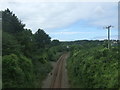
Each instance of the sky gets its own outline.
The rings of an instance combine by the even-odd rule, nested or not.
[[[66,1],[65,3],[65,0],[61,2],[53,2],[47,1],[47,2],[35,0],[30,0],[29,2],[25,0],[24,1],[22,0],[0,0],[0,10],[4,10],[7,8],[8,8],[15,13],[18,17],[26,26],[25,28],[31,29],[34,34],[39,28],[45,30],[46,33],[49,34],[52,39],[57,39],[61,41],[65,41],[84,40],[100,40],[107,39],[107,29],[104,28],[109,25],[111,25],[115,27],[111,28],[111,39],[117,39],[118,37],[118,3],[116,2],[107,2],[109,1],[103,2],[95,2],[95,0],[94,1],[94,2],[78,2],[72,1],[70,2]]]

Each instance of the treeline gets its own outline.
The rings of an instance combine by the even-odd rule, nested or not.
[[[83,45],[72,45],[71,47],[71,51],[70,56],[67,62],[68,75],[69,79],[70,86],[73,88],[119,88],[119,68],[118,64],[120,56],[119,55],[118,47],[117,43],[112,46],[111,47],[110,49],[106,48],[106,41],[100,45],[101,44],[95,43],[91,41]]]
[[[6,11],[2,11],[2,49],[3,63],[2,67],[3,88],[37,88],[41,87],[42,83],[42,81],[50,71],[52,68],[49,62],[49,61],[53,61],[57,59],[61,53],[63,48],[64,47],[60,46],[60,42],[57,40],[55,40],[51,41],[51,37],[47,34],[46,34],[44,30],[40,29],[39,29],[33,34],[31,30],[29,29],[25,29],[25,24],[22,23],[15,14],[8,9],[4,10]]]
[[[97,46],[103,45],[105,47],[109,46],[108,45],[108,40],[78,40],[74,41],[62,41],[61,44],[66,45],[73,46],[74,45],[78,45],[86,47],[84,48]],[[117,46],[119,44],[116,44],[120,41],[116,40],[110,40],[111,44],[111,46]]]

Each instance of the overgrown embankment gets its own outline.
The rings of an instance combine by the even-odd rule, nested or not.
[[[50,66],[50,61],[55,61],[59,57],[62,52],[61,48],[62,49],[63,48],[58,40],[52,40],[51,42],[51,39],[49,35],[45,33],[45,31],[41,29],[39,29],[33,34],[31,30],[29,29],[25,29],[25,24],[22,23],[21,20],[19,20],[15,14],[8,9],[4,10],[6,11],[2,11],[2,25],[3,29],[2,36],[2,48],[3,63],[2,67],[3,71],[2,70],[3,82],[3,88],[40,88],[43,80],[51,70],[52,68],[51,64]]]
[[[71,87],[76,88],[118,88],[118,70],[118,61],[120,57],[118,54],[118,47],[112,47],[110,50],[106,48],[101,45],[96,45],[95,47],[83,46],[82,47],[78,45],[78,46],[72,48],[71,54],[69,60],[68,58],[67,66],[68,70],[69,80]]]

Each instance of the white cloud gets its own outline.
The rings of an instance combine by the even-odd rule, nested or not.
[[[78,31],[74,32],[68,31],[64,31],[62,32],[52,32],[51,34],[55,35],[53,34],[58,35],[68,35],[81,34],[92,33],[92,34],[96,32],[76,32]]]
[[[115,10],[113,11],[110,10],[118,3],[115,4],[115,3],[108,4],[110,3],[92,3],[94,2],[87,3],[79,2],[75,3],[71,2],[67,3],[51,3],[45,2],[47,3],[39,2],[24,2],[16,0],[12,1],[13,2],[8,1],[4,1],[2,0],[2,2],[0,6],[1,9],[9,8],[13,11],[14,11],[17,16],[25,23],[27,28],[31,28],[33,31],[34,32],[39,28],[47,29],[48,30],[52,28],[54,29],[57,28],[65,27],[74,23],[80,20],[88,20],[89,24],[94,25],[103,26],[101,25],[110,24],[116,24],[117,16],[116,18],[117,13]]]

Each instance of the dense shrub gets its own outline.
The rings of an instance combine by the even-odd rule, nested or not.
[[[117,48],[113,48],[110,50],[106,48],[101,48],[96,47],[92,48],[87,48],[87,50],[83,49],[77,50],[75,48],[71,54],[71,56],[68,60],[68,67],[67,65],[68,71],[69,79],[71,86],[71,87],[80,88],[118,88],[118,58]]]
[[[3,70],[2,74],[3,78],[3,87],[9,88],[12,87],[14,88],[20,86],[18,87],[22,87],[22,85],[24,81],[25,76],[22,69],[20,68],[19,63],[19,58],[14,54],[10,54],[12,55],[7,55],[3,57]]]
[[[33,35],[32,30],[28,29],[25,29],[25,24],[23,24],[13,12],[8,9],[5,9],[7,10],[2,11],[2,24],[3,28],[2,37],[2,47],[3,65],[3,88],[24,88],[28,88],[32,87],[32,88],[41,86],[41,82],[47,74],[51,70],[51,66],[49,63],[50,56],[51,58],[53,54],[49,55],[48,54],[50,46],[51,40],[50,36],[43,30],[42,29],[38,29]],[[37,84],[39,85],[36,85]]]

